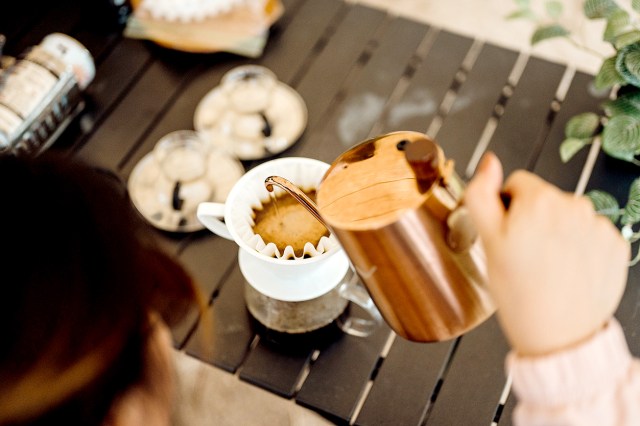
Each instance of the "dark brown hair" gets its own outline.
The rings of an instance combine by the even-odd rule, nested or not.
[[[0,425],[71,424],[100,425],[116,396],[140,379],[146,339],[150,330],[150,313],[157,312],[170,326],[174,325],[193,307],[199,307],[199,295],[189,276],[177,262],[157,247],[153,232],[141,219],[128,200],[123,185],[109,175],[79,161],[51,153],[35,158],[0,157],[0,240],[1,248],[0,291],[0,325],[3,329],[0,353]]]

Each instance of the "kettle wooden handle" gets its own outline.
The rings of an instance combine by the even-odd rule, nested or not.
[[[467,209],[464,205],[460,205],[447,216],[447,243],[454,252],[463,252],[469,249],[473,244],[477,238],[477,231]],[[511,195],[505,192],[500,192],[500,198],[506,210],[510,207]]]
[[[448,227],[446,238],[448,246],[455,252],[459,253],[467,251],[476,241],[478,234],[475,225],[471,219],[468,210],[464,205],[459,205],[447,218],[447,229]]]

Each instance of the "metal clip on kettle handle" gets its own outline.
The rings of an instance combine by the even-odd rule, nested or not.
[[[432,213],[446,224],[446,231],[445,240],[452,251],[459,253],[465,252],[470,249],[477,239],[477,230],[470,217],[467,209],[462,203],[462,194],[464,187],[460,179],[455,174],[452,160],[446,160],[443,151],[435,142],[425,137],[404,146],[405,155],[416,176],[418,186],[421,192],[432,191],[427,205]]]
[[[475,242],[478,236],[476,228],[470,217],[468,210],[461,200],[464,189],[464,185],[455,173],[452,160],[446,160],[442,149],[433,141],[426,137],[397,148],[404,150],[406,158],[415,173],[419,188],[421,192],[432,191],[431,202],[427,203],[433,213],[446,223],[447,230],[446,237],[447,244],[455,253],[467,252]],[[509,208],[511,198],[508,193],[501,192],[500,196],[505,209]]]
[[[467,251],[474,243],[478,236],[477,230],[469,214],[468,210],[464,204],[460,203],[456,209],[447,217],[447,225],[448,229],[447,238],[447,243],[454,252],[460,252]],[[507,211],[511,201],[510,194],[501,191],[500,195],[501,201]]]

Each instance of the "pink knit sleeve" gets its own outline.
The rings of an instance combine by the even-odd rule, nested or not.
[[[508,355],[506,362],[507,371],[511,371],[513,382],[513,389],[518,400],[518,404],[514,412],[514,423],[519,426],[579,425],[583,426],[596,425],[600,426],[613,425],[640,425],[640,361],[631,356],[621,327],[617,320],[612,319],[604,329],[587,341],[576,347],[544,357],[519,357],[513,352]]]

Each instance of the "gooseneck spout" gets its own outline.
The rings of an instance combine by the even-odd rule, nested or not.
[[[270,176],[265,179],[265,187],[269,192],[273,192],[274,188],[274,185],[279,187],[285,191],[294,198],[313,215],[313,217],[317,220],[331,232],[331,229],[321,216],[315,203],[301,190],[291,182],[284,178],[277,176]]]

